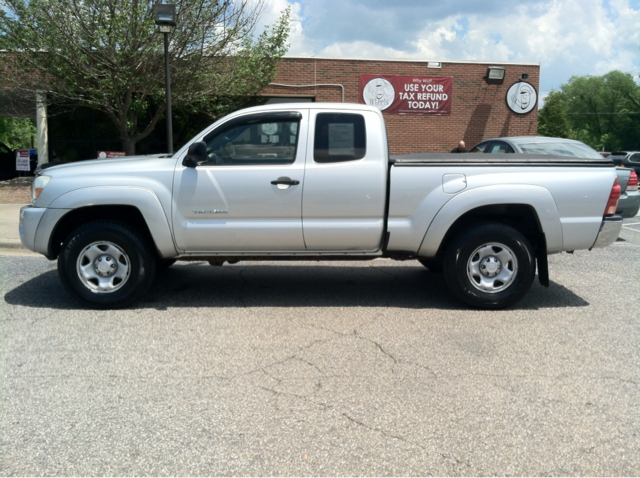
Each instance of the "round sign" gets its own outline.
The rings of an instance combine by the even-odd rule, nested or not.
[[[273,135],[277,133],[278,129],[278,124],[274,123],[266,123],[262,125],[262,130],[264,134],[269,135]]]
[[[376,78],[369,81],[365,86],[363,90],[363,98],[366,104],[377,107],[381,110],[384,110],[390,107],[393,103],[395,99],[395,90],[392,84],[387,80],[383,78]]]
[[[506,99],[507,104],[510,110],[518,114],[525,114],[531,112],[535,107],[537,103],[537,93],[535,88],[528,82],[521,81],[512,85],[507,92]]]

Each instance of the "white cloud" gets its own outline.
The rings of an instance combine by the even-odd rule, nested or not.
[[[284,8],[291,6],[294,19],[290,40],[289,54],[408,59],[514,61],[541,63],[541,91],[545,92],[569,80],[572,75],[603,74],[614,69],[637,74],[640,70],[640,8],[631,6],[630,0],[569,0],[520,0],[513,2],[488,1],[483,8],[477,8],[478,2],[455,0],[436,6],[431,2],[404,0],[386,2],[355,0],[300,0],[294,3],[286,0],[269,0],[266,5],[265,23],[273,22]]]
[[[335,43],[324,48],[318,52],[320,56],[343,57],[374,58],[407,58],[411,56],[402,51],[389,47],[382,46],[378,44],[366,41],[357,41],[348,43]]]
[[[290,55],[312,55],[315,48],[315,43],[305,36],[302,24],[304,19],[302,15],[302,7],[300,3],[292,3],[285,0],[268,0],[264,5],[264,10],[260,21],[256,27],[257,31],[262,31],[265,26],[270,26],[274,25],[288,7],[291,12],[292,22],[288,42],[290,46],[288,53]]]

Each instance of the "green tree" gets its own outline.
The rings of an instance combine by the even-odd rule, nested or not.
[[[640,87],[634,80],[632,75],[616,71],[612,71],[602,76],[588,76],[572,77],[568,83],[562,85],[559,93],[572,129],[574,137],[600,150],[634,149],[640,146],[640,132],[638,100],[640,96]]]
[[[567,108],[564,102],[562,93],[553,90],[546,98],[543,106],[540,110],[538,116],[538,133],[540,136],[570,138],[572,134],[570,123],[567,114]]]
[[[30,148],[33,140],[36,135],[36,128],[34,119],[24,118],[0,117],[0,141],[5,144],[11,149],[26,149]]]
[[[4,49],[2,74],[14,90],[32,98],[38,92],[46,92],[51,102],[88,106],[107,114],[117,129],[126,154],[134,154],[136,143],[150,134],[166,109],[164,94],[164,49],[162,36],[157,33],[152,14],[155,0],[4,0],[5,9],[0,10],[0,35]],[[234,102],[214,100],[254,95],[274,78],[277,62],[286,51],[290,24],[289,10],[284,11],[272,28],[268,27],[257,37],[252,33],[263,10],[263,0],[176,0],[178,18],[176,30],[170,35],[169,55],[171,67],[172,105],[193,108],[194,112],[203,107],[216,114],[226,112],[224,106]]]

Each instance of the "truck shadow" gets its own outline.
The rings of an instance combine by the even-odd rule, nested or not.
[[[387,261],[375,261],[356,266],[324,263],[316,265],[283,263],[244,263],[213,268],[206,263],[179,263],[157,276],[149,293],[129,308],[164,310],[169,307],[357,307],[394,307],[399,308],[463,310],[467,308],[451,295],[441,275],[433,273],[420,266],[408,265],[393,265]],[[29,280],[7,293],[4,298],[8,304],[59,309],[83,309],[80,305],[64,291],[55,271],[50,271]],[[589,303],[561,285],[552,282],[549,289],[540,286],[536,280],[529,294],[510,310],[533,310],[552,307],[586,307]]]

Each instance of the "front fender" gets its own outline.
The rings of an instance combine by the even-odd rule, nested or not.
[[[461,192],[442,206],[428,227],[419,250],[419,255],[423,257],[431,257],[435,256],[446,234],[453,224],[464,214],[480,207],[486,206],[508,204],[520,204],[532,206],[539,219],[540,224],[546,237],[548,253],[561,252],[563,243],[562,226],[558,210],[553,196],[547,189],[540,186],[524,185],[495,185],[476,188]]]
[[[98,186],[76,189],[60,196],[53,201],[48,207],[52,215],[59,215],[61,209],[66,211],[94,206],[131,206],[137,208],[144,218],[152,237],[159,252],[163,257],[171,257],[177,254],[168,217],[157,195],[151,190],[147,188],[131,187]],[[37,246],[42,240],[45,244],[51,235],[52,231],[39,230],[36,239]],[[53,223],[50,228],[56,227]]]

